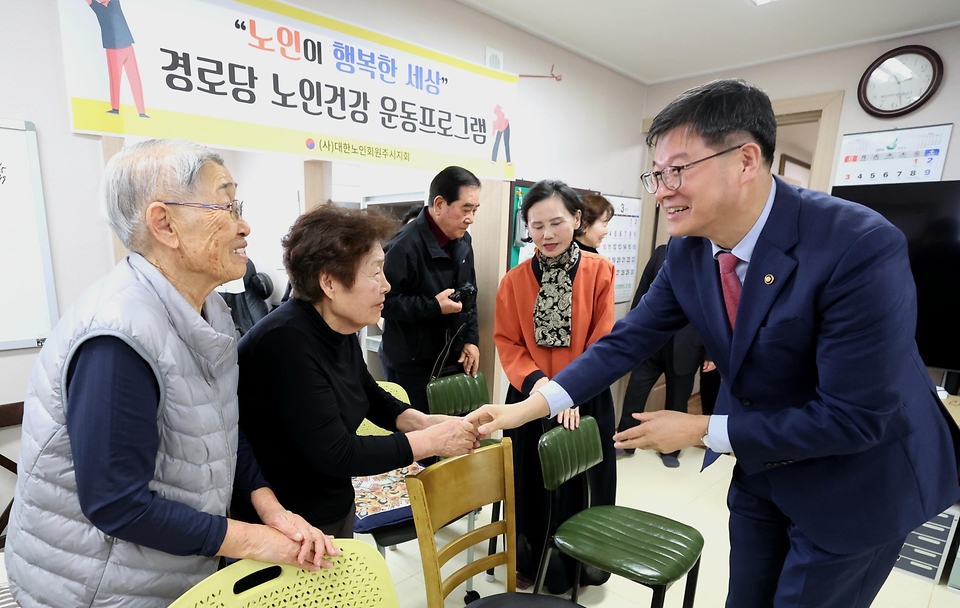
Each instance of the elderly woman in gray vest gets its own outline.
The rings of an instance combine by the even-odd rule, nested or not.
[[[184,140],[152,140],[122,150],[106,166],[101,202],[107,221],[131,254],[81,296],[62,317],[42,349],[33,370],[25,401],[19,472],[4,558],[14,597],[23,606],[165,606],[216,569],[219,556],[301,565],[309,569],[331,565],[324,557],[337,552],[325,535],[282,507],[262,477],[251,450],[238,429],[236,340],[229,310],[213,288],[245,273],[247,224],[242,218],[233,178],[216,152]],[[255,525],[226,518],[233,493],[248,495],[264,525]]]

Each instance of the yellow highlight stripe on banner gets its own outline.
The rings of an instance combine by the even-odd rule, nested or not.
[[[71,97],[74,130],[87,133],[125,135],[154,138],[183,138],[210,146],[286,153],[332,160],[385,164],[437,172],[448,165],[458,165],[468,169],[479,176],[510,180],[514,175],[514,167],[501,161],[495,164],[486,159],[443,153],[314,132],[310,132],[206,116],[148,108],[145,113],[151,118],[140,118],[134,106],[121,104],[120,114],[108,114],[111,105],[105,101]],[[313,148],[307,146],[312,140]]]
[[[312,11],[273,0],[233,0],[239,4],[243,4],[288,17],[382,45],[485,76],[513,83],[519,82],[517,75],[495,70],[456,58],[383,34],[318,14]]]

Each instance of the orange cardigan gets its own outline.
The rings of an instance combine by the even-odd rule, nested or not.
[[[537,369],[551,379],[590,345],[612,329],[614,320],[614,292],[615,270],[613,264],[600,255],[581,251],[581,259],[573,282],[571,342],[570,347],[562,348],[541,347],[535,343],[533,313],[540,286],[533,272],[531,259],[526,261],[509,271],[502,280],[498,289],[495,313],[494,340],[502,366],[511,385],[520,390],[526,378]]]

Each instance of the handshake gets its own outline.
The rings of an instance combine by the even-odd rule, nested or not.
[[[521,404],[511,405],[485,405],[464,417],[455,417],[439,415],[430,415],[426,431],[430,436],[432,446],[430,450],[435,456],[450,457],[470,453],[480,445],[480,440],[490,437],[495,431],[517,427],[528,421],[549,414],[545,399],[539,397],[543,402],[542,409],[525,407]]]

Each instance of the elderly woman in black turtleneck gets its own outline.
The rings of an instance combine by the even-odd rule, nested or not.
[[[379,243],[394,232],[393,222],[373,212],[350,210],[328,204],[299,217],[283,241],[283,258],[292,286],[292,297],[244,336],[239,345],[240,380],[239,384],[240,424],[249,439],[264,476],[282,502],[325,533],[340,537],[352,537],[355,511],[351,477],[382,473],[430,456],[454,456],[470,452],[476,445],[473,427],[461,419],[423,414],[398,400],[379,387],[367,370],[355,332],[378,321],[389,285],[383,274],[384,253]],[[358,436],[355,432],[364,418],[395,433],[389,436]],[[247,504],[234,502],[233,512],[238,518],[255,520],[256,514]]]

